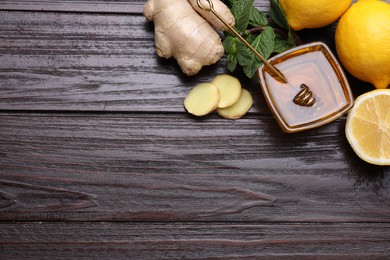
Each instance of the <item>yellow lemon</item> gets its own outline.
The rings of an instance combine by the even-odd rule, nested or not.
[[[353,0],[279,0],[279,3],[285,13],[288,23],[292,29],[296,30],[300,30],[306,28],[318,28],[326,26],[332,23],[338,19],[348,8],[351,4]]]
[[[360,158],[370,163],[380,165],[390,165],[390,89],[378,89],[366,93],[360,96],[356,99],[354,107],[349,112],[346,125],[346,136],[352,148]]]
[[[361,80],[372,83],[377,88],[387,88],[390,83],[390,3],[379,0],[361,0],[351,6],[345,14],[341,18],[337,26],[335,38],[337,53],[342,64],[352,75]]]

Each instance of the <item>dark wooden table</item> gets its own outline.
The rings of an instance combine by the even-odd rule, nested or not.
[[[253,95],[255,103],[249,114],[237,121],[224,120],[215,114],[199,119],[185,113],[182,103],[187,92],[198,83],[209,81],[217,74],[226,72],[225,60],[204,69],[195,77],[183,76],[175,61],[158,59],[154,52],[153,25],[141,15],[145,1],[73,0],[46,1],[24,0],[1,1],[0,8],[0,259],[82,258],[147,259],[249,259],[260,257],[288,257],[305,258],[324,257],[349,259],[386,258],[390,253],[390,168],[368,165],[358,158],[349,146],[344,133],[345,116],[328,125],[299,134],[285,134],[279,128],[265,102],[257,81],[245,79],[239,71],[236,75]],[[323,40],[334,49],[334,26],[316,30],[308,30],[298,33],[305,42]],[[373,88],[349,76],[355,96]],[[268,13],[269,2],[256,0],[256,6]]]

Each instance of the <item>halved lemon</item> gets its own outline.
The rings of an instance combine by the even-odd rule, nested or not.
[[[390,165],[390,89],[378,89],[366,93],[360,96],[356,99],[354,107],[349,112],[346,124],[346,136],[352,148],[361,159],[372,164],[381,165]]]

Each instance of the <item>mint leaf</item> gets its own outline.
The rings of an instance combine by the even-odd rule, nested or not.
[[[232,1],[232,10],[231,10],[236,20],[236,29],[240,32],[241,32],[245,31],[248,26],[249,22],[250,13],[253,6],[254,0],[243,0],[239,1]]]
[[[248,66],[244,67],[244,71],[245,75],[249,78],[253,78],[253,77],[256,73],[256,72],[259,68],[261,64],[261,62],[257,60],[254,60],[254,62]]]
[[[295,44],[290,42],[290,41],[285,40],[278,38],[280,37],[275,37],[274,48],[274,53],[281,53],[293,47],[295,47]]]
[[[262,63],[261,61],[247,46],[240,42],[237,42],[237,57],[238,63],[242,66],[245,73],[247,77],[252,78]],[[273,52],[274,48],[275,35],[274,30],[270,27],[266,27],[262,33],[257,36],[251,44],[265,59],[268,59]]]
[[[268,24],[268,20],[265,14],[261,12],[253,6],[250,13],[249,21],[249,25],[253,26],[254,27],[266,26]]]
[[[226,53],[231,54],[235,54],[237,51],[236,42],[238,41],[237,38],[236,38],[232,36],[228,36],[224,39],[223,43],[224,47]]]
[[[237,46],[237,54],[238,62],[241,66],[242,67],[245,74],[248,78],[252,78],[256,71],[259,67],[261,63],[258,59],[254,54],[247,46],[240,42]]]
[[[270,27],[266,27],[263,32],[259,35],[257,37],[252,43],[251,45],[266,59],[270,57],[273,52],[274,48],[274,43],[275,35],[274,30]],[[244,71],[247,76],[247,77],[252,78],[255,74],[257,70],[261,65],[262,63],[260,59],[253,53],[252,52],[253,59],[251,64],[247,65],[244,69]]]
[[[243,67],[249,66],[253,61],[254,59],[254,55],[250,49],[245,45],[241,42],[237,42],[237,53],[238,63]]]
[[[228,54],[227,57],[227,66],[229,70],[229,71],[233,72],[236,69],[238,61],[237,56],[238,55],[232,54]]]
[[[285,31],[289,30],[289,28],[287,20],[285,15],[282,9],[277,0],[270,0],[270,14],[269,14],[272,19],[277,25],[283,29],[287,30]]]
[[[254,75],[261,65],[261,63],[258,59],[254,59],[252,63],[244,67],[243,68],[245,75],[249,78],[253,78]]]
[[[270,27],[266,27],[262,33],[253,41],[251,45],[266,59],[268,59],[271,55],[273,53],[274,47],[275,35],[274,30]]]
[[[250,43],[251,43],[256,39],[258,35],[254,34],[250,34],[246,36],[246,41]]]
[[[223,43],[225,51],[227,54],[227,65],[228,69],[232,72],[236,69],[237,63],[237,48],[236,44],[238,40],[237,38],[231,36],[227,36],[224,41]]]

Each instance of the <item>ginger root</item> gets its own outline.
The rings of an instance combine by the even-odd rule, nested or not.
[[[155,46],[157,55],[164,58],[169,58],[174,57],[177,61],[183,72],[187,75],[194,75],[198,73],[203,66],[214,64],[220,59],[224,52],[224,47],[218,34],[209,23],[208,21],[218,28],[223,30],[226,27],[210,13],[198,9],[197,0],[148,0],[144,7],[144,16],[155,24]],[[228,8],[219,0],[213,0],[215,9],[234,27],[234,17]],[[202,3],[207,7],[207,1],[202,0]],[[194,10],[199,10],[199,14]]]

